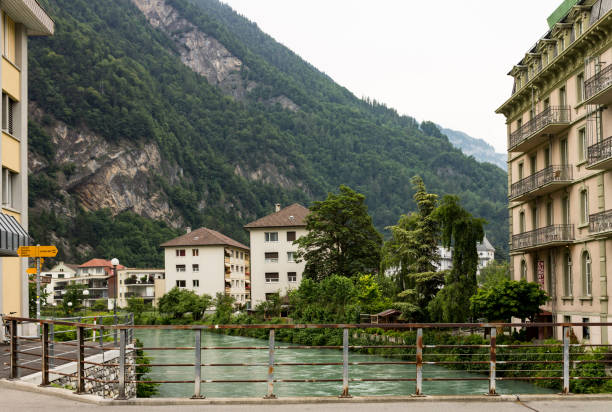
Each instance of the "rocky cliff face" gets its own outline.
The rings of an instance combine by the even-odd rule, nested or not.
[[[83,129],[74,130],[62,122],[46,120],[45,132],[51,137],[56,150],[52,163],[31,152],[29,156],[29,173],[37,173],[52,164],[58,168],[57,181],[62,199],[75,199],[80,206],[87,210],[96,210],[102,208],[108,208],[114,213],[130,210],[143,216],[164,221],[175,227],[183,225],[182,218],[172,211],[162,190],[154,179],[154,175],[165,175],[170,181],[178,179],[179,169],[163,163],[157,144],[149,141],[143,144],[137,144],[123,140],[112,144],[100,136]],[[35,204],[34,208],[52,209],[67,216],[75,216],[74,202],[42,199]],[[43,111],[32,104],[30,108],[30,116],[39,122],[44,115]]]
[[[182,62],[197,73],[205,77],[210,84],[218,86],[226,93],[238,99],[244,99],[247,93],[256,86],[256,82],[247,82],[242,79],[241,72],[244,68],[241,60],[234,56],[216,39],[202,32],[184,18],[164,0],[131,0],[141,10],[151,25],[167,33],[174,41],[179,51]]]

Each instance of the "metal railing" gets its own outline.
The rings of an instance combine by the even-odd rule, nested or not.
[[[41,320],[13,317],[6,317],[11,329],[10,364],[10,379],[18,378],[20,369],[42,371],[41,385],[50,385],[49,375],[58,373],[50,370],[49,360],[55,358],[49,351],[51,325],[73,325],[77,332],[76,347],[76,372],[68,375],[76,379],[76,393],[85,393],[85,381],[93,381],[107,385],[115,385],[118,398],[126,399],[126,385],[142,383],[163,384],[194,384],[193,398],[202,398],[202,384],[227,383],[239,384],[252,383],[266,383],[265,398],[276,399],[275,384],[282,382],[298,383],[337,382],[339,397],[350,397],[350,382],[415,382],[414,395],[423,395],[423,381],[488,381],[488,394],[497,395],[496,383],[500,381],[560,381],[563,393],[568,394],[570,390],[570,380],[595,379],[608,380],[611,376],[580,376],[580,365],[594,363],[612,364],[609,350],[612,345],[582,343],[570,344],[571,327],[609,327],[612,323],[503,323],[441,324],[300,324],[200,325],[120,325],[108,326],[51,320]],[[180,379],[153,380],[141,377],[129,367],[128,358],[138,356],[128,346],[131,341],[129,331],[135,329],[192,331],[194,346],[178,347],[161,346],[139,348],[143,351],[192,351],[194,362],[178,363],[147,363],[148,368],[186,367],[194,371],[182,374]],[[268,329],[268,344],[253,346],[202,346],[202,333],[206,331],[218,332],[233,329]],[[332,329],[342,333],[342,345],[277,345],[274,332],[281,329]],[[94,363],[86,359],[85,330],[102,328],[121,331],[119,344],[112,347],[101,346],[101,350],[119,350],[118,358],[111,363]],[[549,328],[562,328],[562,342],[497,344],[498,332],[515,328]],[[19,322],[39,322],[42,328],[41,351],[38,355],[40,368],[24,366],[20,355],[37,355],[20,350],[20,340],[26,338],[15,335]],[[462,328],[483,331],[490,337],[482,344],[428,344],[422,331],[429,329],[461,332]],[[275,374],[277,367],[300,367],[304,366],[339,366],[342,372],[341,378],[279,379]],[[351,332],[354,339],[369,328],[403,330],[414,330],[414,341],[389,339],[381,344],[350,344]],[[341,361],[287,362],[275,360],[275,354],[284,350],[298,351],[320,349],[341,351]],[[350,372],[354,365],[415,365],[413,374],[399,377],[351,377]],[[242,363],[240,358],[230,363],[202,363],[202,350],[209,351],[267,351],[267,362],[253,362],[252,356],[247,356],[251,362]],[[202,379],[202,368],[247,367],[244,379]],[[478,374],[468,377],[424,377],[424,364],[456,368],[462,367]],[[106,380],[86,376],[84,367],[88,365],[117,368],[118,379]],[[369,351],[379,349],[386,350],[386,359],[367,362],[351,360],[350,351]],[[253,379],[251,367],[267,367],[266,379]],[[584,356],[585,351],[603,347],[606,352],[598,351],[602,358]],[[445,360],[439,356],[455,354],[457,360]],[[546,372],[539,375],[532,372]]]
[[[608,210],[606,211],[600,212],[589,216],[589,232],[593,234],[597,234],[601,233],[612,232],[612,210]]]
[[[574,240],[574,224],[557,224],[518,234],[512,236],[512,245],[511,250],[525,249],[556,242],[568,242]]]
[[[532,119],[510,134],[509,148],[511,149],[529,138],[534,134],[551,124],[560,124],[569,123],[570,120],[571,110],[569,106],[550,106],[546,108]]]
[[[601,91],[611,86],[612,84],[612,64],[608,64],[607,66],[591,77],[585,81],[585,100],[587,100],[599,93]]]
[[[571,165],[551,165],[511,185],[511,193],[509,197],[511,199],[518,197],[550,183],[557,182],[571,181],[573,178],[573,170]]]
[[[601,141],[588,147],[588,164],[592,165],[604,160],[612,159],[612,137],[609,137]]]

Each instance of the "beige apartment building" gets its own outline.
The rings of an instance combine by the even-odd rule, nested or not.
[[[35,0],[2,0],[0,4],[0,46],[2,50],[2,61],[0,65],[0,80],[2,87],[2,96],[0,103],[2,126],[0,150],[0,157],[2,165],[0,187],[2,201],[0,223],[0,313],[15,313],[20,316],[28,316],[28,279],[25,271],[27,267],[27,259],[17,257],[16,251],[19,246],[27,245],[30,239],[27,234],[28,222],[28,147],[27,143],[28,107],[28,36],[48,36],[53,34],[54,24],[49,16]]]
[[[609,297],[612,290],[608,278],[612,271],[612,0],[566,0],[548,19],[550,29],[508,73],[515,78],[511,97],[496,110],[507,119],[510,241],[510,261],[513,278],[537,282],[547,291],[551,299],[543,309],[540,320],[558,322],[612,322],[609,312]],[[609,343],[612,332],[612,327],[596,327],[573,328],[576,338],[593,343]],[[557,338],[561,337],[560,328],[550,328],[547,332]]]
[[[200,228],[192,231],[188,228],[187,233],[162,244],[164,251],[165,273],[165,293],[176,287],[194,291],[197,295],[207,294],[214,298],[218,292],[234,298],[236,305],[243,305],[248,306],[250,302],[250,270],[249,247],[228,237],[217,231],[206,228]]]
[[[158,301],[165,293],[165,273],[164,269],[158,269],[154,268],[150,269],[140,268],[126,268],[118,270],[119,292],[118,307],[128,307],[128,298],[142,298],[145,304],[157,307]]]
[[[291,289],[297,289],[300,284],[305,266],[305,261],[298,263],[295,258],[297,247],[293,242],[307,233],[305,219],[309,213],[309,209],[296,203],[282,209],[279,204],[275,204],[275,212],[245,225],[250,234],[252,277],[253,281],[252,292],[253,306],[266,300],[272,294],[279,293],[282,297]]]

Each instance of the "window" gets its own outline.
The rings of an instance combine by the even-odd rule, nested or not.
[[[296,232],[294,231],[288,231],[287,234],[287,240],[288,242],[292,242],[296,240]]]
[[[278,252],[266,252],[265,255],[265,263],[278,263]]]
[[[233,265],[231,265],[231,271],[234,271],[235,270],[235,266]]]
[[[186,287],[186,281],[184,280],[176,280],[176,287],[182,288],[180,287]]]
[[[64,278],[64,274],[58,274],[58,276],[57,277],[61,279]]]
[[[278,242],[278,232],[265,232],[265,242]]]
[[[184,257],[185,255],[185,250],[183,249],[177,249],[176,252],[176,256],[179,257]]]
[[[570,205],[569,198],[570,197],[566,196],[562,199],[562,216],[563,224],[569,224],[569,215]]]
[[[279,282],[279,273],[277,272],[274,272],[270,273],[265,273],[265,282],[268,283],[275,283]]]
[[[559,90],[559,106],[566,106],[566,100],[567,102],[566,95],[566,89],[565,87],[561,87]]]
[[[538,228],[539,224],[538,213],[538,209],[537,207],[533,207],[531,210],[532,216],[532,230],[534,230]]]
[[[551,155],[550,146],[547,146],[544,150],[544,167],[547,168],[550,166],[551,160]]]
[[[559,51],[562,52],[565,48],[565,40],[563,35],[559,40]]]
[[[579,73],[576,78],[577,94],[577,103],[581,103],[584,99],[584,73]]]
[[[586,135],[585,128],[583,128],[578,131],[578,157],[579,161],[583,161],[586,160],[586,152],[587,148],[586,139]]]
[[[13,20],[4,12],[4,36],[3,53],[6,58],[11,62],[15,63],[16,51],[16,45],[15,24]]]
[[[199,256],[199,249],[192,249],[192,256]]]
[[[519,180],[522,180],[524,177],[524,164],[522,161],[518,166],[518,176]]]
[[[198,279],[195,279],[191,282],[193,282],[193,287],[199,287],[199,281]]]
[[[583,325],[582,328],[582,338],[585,340],[589,340],[590,338],[590,330],[589,326]],[[589,318],[582,318],[582,323],[587,323],[589,322]]]
[[[179,272],[185,272],[186,270],[186,266],[184,265],[176,265],[176,271]]]
[[[517,121],[517,130],[521,128],[522,126],[522,118],[519,118]]]
[[[548,96],[545,100],[544,98],[543,105],[543,109],[545,110],[549,108],[550,106],[550,99]]]
[[[548,201],[546,205],[546,222],[547,226],[549,226],[553,225],[553,216],[554,218],[553,211],[553,205],[552,201]]]
[[[525,260],[522,260],[521,263],[521,269],[520,274],[521,280],[527,280],[527,264]]]
[[[295,272],[289,272],[287,273],[288,281],[291,282],[297,282],[297,273]]]
[[[537,169],[537,154],[536,156],[535,154],[530,157],[530,170],[532,175],[536,173]]]
[[[6,93],[2,93],[2,129],[9,134],[15,135],[15,119],[16,107],[17,103],[10,98]]]
[[[519,233],[522,233],[526,231],[525,222],[525,214],[522,210],[519,215]]]
[[[3,206],[11,208],[15,206],[15,202],[14,191],[17,186],[16,184],[17,174],[6,168],[2,168],[2,202]]]
[[[583,27],[582,20],[578,20],[576,23],[576,37],[578,37],[582,34],[583,30]]]
[[[199,264],[192,264],[192,271],[195,272],[199,272]]]
[[[567,297],[573,296],[572,285],[572,266],[571,257],[569,253],[565,253],[563,260],[563,265],[564,287],[564,296],[569,296]]]
[[[587,224],[589,220],[588,199],[588,191],[585,189],[580,192],[580,205],[581,214],[580,216],[582,225],[583,224]]]
[[[583,292],[583,296],[592,296],[592,284],[591,263],[590,256],[588,251],[584,251],[582,255],[582,278]]]
[[[295,262],[295,252],[287,252],[287,261],[290,262]]]
[[[242,252],[240,252],[240,259],[244,259],[244,253]]]

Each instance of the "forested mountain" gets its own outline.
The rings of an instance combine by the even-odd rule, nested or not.
[[[419,123],[375,101],[361,100],[264,33],[253,24],[216,0],[39,0],[56,21],[56,36],[32,39],[29,44],[30,96],[30,215],[31,231],[38,242],[52,242],[60,247],[60,258],[79,260],[92,255],[103,257],[117,256],[127,265],[159,265],[162,260],[157,248],[161,238],[174,236],[186,226],[214,228],[242,242],[249,241],[241,225],[271,212],[275,203],[301,202],[305,205],[344,184],[366,195],[370,212],[379,231],[396,222],[400,215],[414,209],[409,179],[419,173],[431,192],[457,194],[469,211],[488,220],[487,236],[503,256],[507,251],[506,174],[495,165],[479,162],[456,149],[432,122]]]

